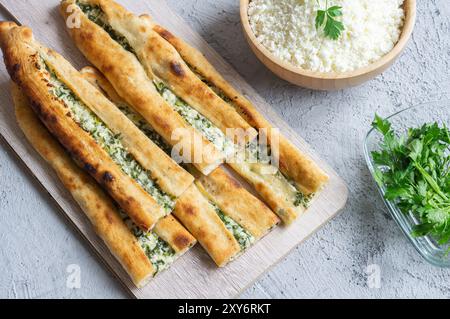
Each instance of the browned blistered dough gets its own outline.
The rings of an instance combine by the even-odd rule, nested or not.
[[[140,186],[130,177],[124,173],[121,169],[90,135],[83,130],[71,117],[66,105],[49,93],[50,77],[49,73],[42,64],[42,60],[46,61],[51,67],[79,97],[90,108],[101,118],[114,129],[126,136],[124,140],[132,153],[136,156],[142,148],[152,147],[155,151],[159,150],[123,115],[111,112],[98,112],[95,107],[102,104],[107,109],[114,111],[116,107],[86,81],[60,56],[55,52],[43,47],[33,38],[32,31],[26,27],[19,27],[13,23],[3,22],[0,25],[0,40],[7,69],[14,82],[20,86],[29,98],[33,109],[51,132],[69,152],[74,159],[102,185],[139,227],[145,230],[151,229],[158,220],[167,214],[165,210]],[[188,184],[192,182],[191,176],[185,172]],[[143,160],[141,164],[144,168],[147,163]],[[175,192],[182,193],[181,190],[173,188]],[[158,173],[155,168],[153,173]],[[168,188],[169,183],[164,184]],[[168,165],[173,167],[177,165]]]
[[[240,253],[240,246],[232,234],[225,226],[206,197],[205,198],[194,183],[178,200],[173,213],[183,224],[198,241],[219,267],[223,267]]]
[[[48,162],[55,171],[63,184],[71,194],[89,219],[96,232],[129,275],[136,286],[143,287],[153,276],[156,271],[135,237],[126,226],[112,201],[101,189],[93,179],[79,168],[68,155],[63,148],[50,134],[29,106],[26,96],[20,90],[14,83],[12,90],[16,113],[18,123],[26,137],[39,154]],[[179,256],[195,244],[195,240],[189,232],[185,229],[171,215],[159,220],[153,231],[170,245]]]
[[[196,73],[222,91],[227,98],[232,102],[228,103],[233,106],[238,113],[253,127],[257,129],[269,128],[268,136],[270,144],[272,135],[270,131],[272,126],[257,110],[249,100],[231,86],[199,51],[188,44],[187,43],[159,25],[153,24],[153,28],[156,32],[176,49],[183,59],[192,69]],[[306,155],[299,150],[281,134],[277,138],[279,141],[280,170],[294,181],[299,189],[307,195],[313,193],[318,192],[328,180],[328,176]],[[152,21],[147,18],[141,17],[149,23]]]
[[[262,202],[247,190],[234,178],[227,173],[223,167],[219,167],[207,176],[201,176],[197,181],[197,185],[200,183],[201,187],[223,212],[230,217],[253,235],[257,240],[265,235],[280,222],[279,218]]]
[[[224,155],[211,143],[192,127],[169,105],[165,101],[157,91],[152,80],[148,76],[144,68],[134,54],[126,50],[114,40],[110,36],[107,32],[86,17],[78,6],[74,6],[75,13],[67,8],[75,4],[76,0],[66,0],[61,3],[61,13],[66,20],[71,14],[78,14],[80,24],[80,28],[68,28],[69,32],[78,47],[88,60],[98,68],[112,84],[119,95],[134,109],[143,116],[162,137],[171,145],[183,150],[182,155],[186,161],[191,162],[204,174],[208,174],[224,161]],[[113,8],[121,8],[118,4],[112,3]],[[101,4],[101,1],[92,1],[93,4]]]
[[[230,232],[225,228],[212,207],[206,200],[214,202],[223,212],[242,226],[258,240],[270,231],[280,221],[276,215],[256,197],[252,195],[237,181],[224,170],[221,166],[206,177],[191,167],[190,169],[198,177],[197,188],[194,187],[180,198],[174,213],[189,229],[204,247],[218,265],[222,266],[237,256],[240,252],[235,249],[235,240]],[[81,70],[83,76],[105,93],[113,103],[123,104],[124,102],[118,95],[108,80],[101,75],[99,71],[91,67],[86,67]]]

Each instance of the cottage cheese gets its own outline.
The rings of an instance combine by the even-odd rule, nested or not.
[[[324,37],[323,30],[316,30],[315,21],[317,9],[325,9],[325,0],[319,0],[320,7],[317,0],[251,0],[248,12],[251,27],[258,41],[277,57],[296,66],[309,70],[323,72],[342,72],[351,71],[368,65],[378,60],[391,51],[399,39],[404,19],[403,0],[328,0],[329,6],[337,5],[342,6],[343,15],[341,20],[346,28],[337,41]]]

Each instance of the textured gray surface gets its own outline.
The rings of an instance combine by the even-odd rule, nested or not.
[[[238,0],[168,0],[172,7],[182,16],[229,62],[244,76],[247,80],[341,175],[348,183],[350,190],[349,202],[343,213],[332,221],[288,256],[245,292],[242,297],[255,298],[347,297],[353,298],[421,297],[450,298],[450,270],[439,269],[425,263],[403,236],[378,197],[362,156],[362,141],[375,112],[388,115],[409,105],[432,100],[444,94],[450,97],[450,3],[446,0],[418,1],[418,22],[412,39],[405,53],[392,68],[373,81],[357,88],[330,93],[316,92],[298,88],[276,78],[257,61],[245,42],[240,29]],[[118,298],[127,297],[125,292],[78,235],[59,214],[49,198],[2,142],[0,151],[0,298]],[[81,289],[66,288],[67,267],[75,263],[81,267]],[[379,265],[382,285],[377,289],[368,287],[366,270],[369,265]]]

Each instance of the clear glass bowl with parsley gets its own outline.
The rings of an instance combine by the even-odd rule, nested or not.
[[[380,193],[389,211],[404,233],[419,253],[431,264],[441,267],[450,267],[450,99],[441,99],[440,101],[414,106],[399,112],[387,118],[376,117],[366,138],[364,147],[365,157],[370,171],[378,187]]]

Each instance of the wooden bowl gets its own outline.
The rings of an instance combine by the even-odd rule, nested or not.
[[[405,0],[404,4],[405,16],[405,20],[401,36],[394,48],[386,55],[379,60],[365,67],[353,71],[340,73],[333,72],[327,73],[310,71],[292,65],[276,57],[257,40],[250,26],[248,14],[248,8],[250,0],[240,0],[240,7],[241,21],[246,38],[251,48],[261,62],[273,72],[281,78],[299,86],[317,90],[337,90],[359,85],[371,79],[380,74],[393,64],[396,59],[403,51],[412,33],[415,24],[416,16],[416,0]]]

